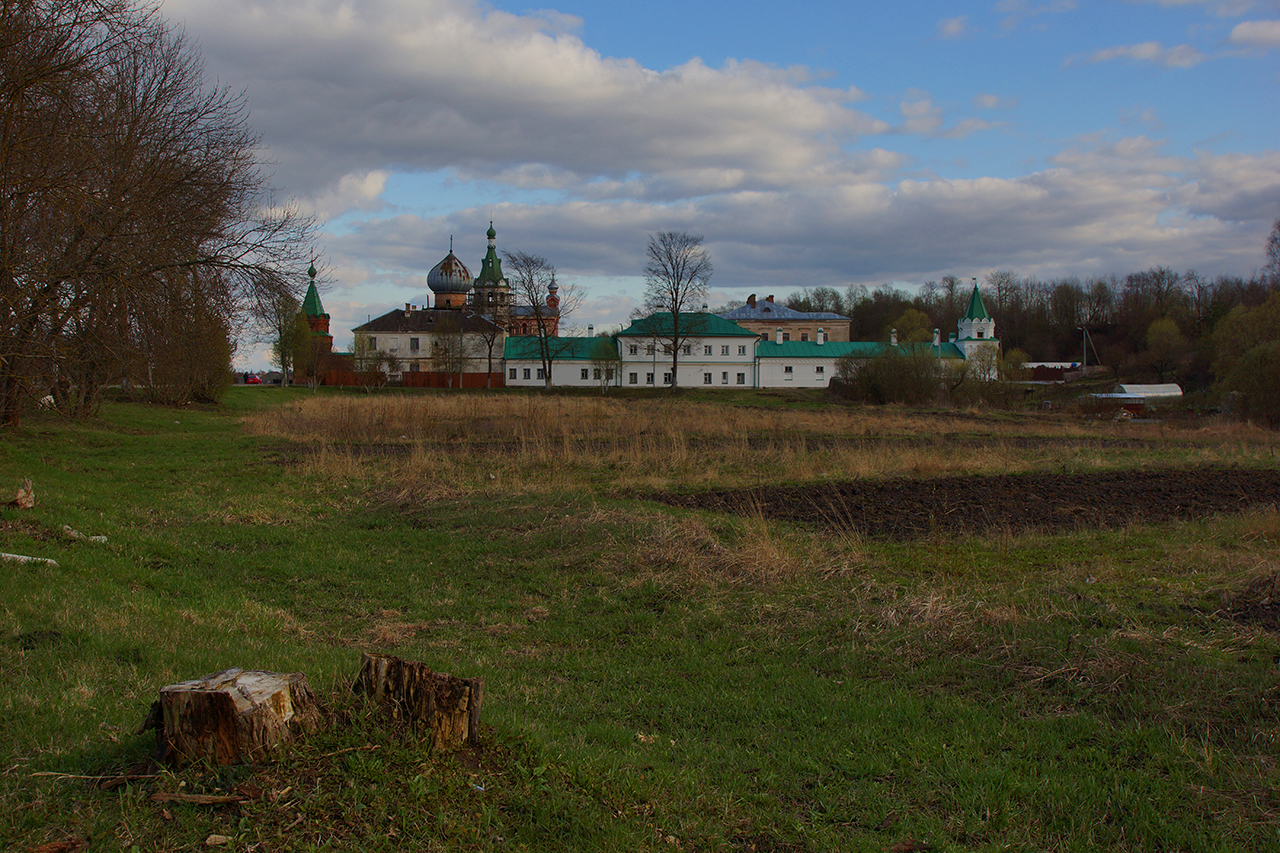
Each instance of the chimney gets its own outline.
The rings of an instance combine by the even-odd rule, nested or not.
[[[752,309],[756,309],[756,295],[753,293],[748,296],[747,301],[747,305]]]
[[[594,337],[594,324],[588,326],[587,333],[587,337]]]
[[[949,342],[954,343],[957,339],[957,333],[953,332],[949,336]]]
[[[774,303],[774,295],[769,295],[766,297],[766,301],[770,303]]]
[[[825,344],[825,334],[823,328],[818,328],[816,334],[816,341],[819,346]]]
[[[897,330],[896,329],[891,329],[890,340],[890,346],[897,346],[898,344]]]
[[[933,331],[933,339],[932,346],[936,347],[940,346],[941,340],[940,329],[936,328]]]

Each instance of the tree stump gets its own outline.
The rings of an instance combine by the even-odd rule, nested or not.
[[[161,757],[175,763],[204,760],[221,765],[243,762],[258,762],[269,757],[276,749],[301,734],[317,729],[323,717],[303,673],[281,674],[232,668],[193,680],[164,687],[139,732],[156,727]]]
[[[395,718],[417,725],[425,725],[430,729],[431,749],[443,749],[466,742],[474,742],[478,739],[480,709],[483,697],[484,681],[478,678],[465,679],[434,672],[425,664],[388,655],[363,653],[360,672],[352,689],[370,697]]]

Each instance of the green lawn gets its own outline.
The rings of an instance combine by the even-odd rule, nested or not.
[[[309,397],[308,391],[236,387],[217,411],[111,404],[89,424],[36,415],[0,441],[0,489],[31,478],[40,503],[34,510],[0,509],[0,550],[53,559],[57,566],[0,562],[0,629],[6,661],[0,683],[0,848],[27,850],[58,841],[86,850],[201,850],[215,834],[234,850],[535,850],[880,851],[919,842],[938,850],[1280,850],[1278,634],[1228,617],[1226,602],[1280,567],[1276,511],[1160,527],[901,543],[861,540],[765,522],[679,512],[610,487],[606,470],[553,490],[508,490],[499,483],[413,500],[394,489],[397,458],[374,458],[347,475],[310,464],[310,447],[247,434],[239,419],[255,410]],[[304,672],[332,712],[333,724],[271,766],[166,770],[104,789],[89,779],[141,768],[155,741],[134,733],[161,686],[230,667]],[[486,682],[483,742],[476,748],[435,756],[367,710],[348,690],[363,650],[390,652]],[[155,792],[226,793],[252,793],[241,806],[153,802]],[[1153,456],[1196,463],[1195,451],[1173,443]],[[768,398],[759,404],[813,412],[814,401]],[[63,525],[108,543],[71,538]],[[1256,465],[1257,447],[1239,448]]]

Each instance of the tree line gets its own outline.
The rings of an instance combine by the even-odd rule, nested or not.
[[[1243,392],[1267,351],[1254,349],[1280,343],[1280,223],[1278,219],[1267,242],[1264,268],[1249,278],[1230,276],[1205,277],[1194,270],[1178,272],[1162,265],[1122,276],[1113,275],[1085,280],[1073,277],[1045,281],[1006,270],[991,272],[980,282],[949,276],[925,283],[915,295],[886,285],[872,290],[855,285],[842,292],[825,286],[801,291],[786,299],[786,306],[803,311],[832,311],[850,318],[852,340],[888,340],[892,328],[902,342],[931,341],[933,328],[941,329],[944,342],[966,309],[974,283],[979,284],[988,311],[996,318],[998,336],[1005,351],[1019,351],[1029,361],[1102,363],[1122,382],[1179,382],[1187,391]],[[1248,355],[1248,370],[1237,370]]]
[[[204,84],[200,55],[150,6],[127,0],[18,0],[0,4],[0,324],[0,422],[15,425],[26,402],[44,397],[72,416],[94,412],[105,386],[120,383],[167,403],[217,398],[228,382],[233,342],[287,292],[303,267],[314,224],[290,206],[276,206],[260,160],[261,144],[248,125],[243,96]]]

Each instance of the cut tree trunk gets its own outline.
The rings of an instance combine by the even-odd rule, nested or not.
[[[478,678],[465,679],[434,672],[425,664],[388,655],[363,653],[359,675],[352,688],[370,697],[397,719],[430,728],[431,749],[444,749],[467,742],[475,743],[478,738],[480,709],[483,697],[484,681]]]
[[[140,731],[156,727],[161,757],[175,763],[203,760],[222,765],[243,762],[262,762],[284,744],[307,732],[314,731],[321,724],[322,714],[302,672],[282,674],[231,668],[202,678],[163,687]]]

